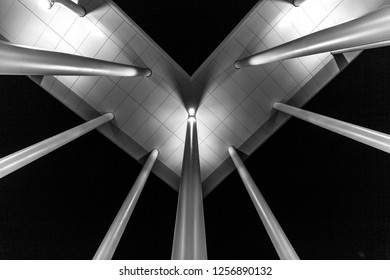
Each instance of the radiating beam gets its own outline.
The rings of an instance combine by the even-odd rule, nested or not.
[[[383,47],[390,46],[390,40],[386,40],[388,41],[385,41],[374,43],[363,45],[358,46],[349,48],[339,49],[341,50],[332,51],[331,53],[335,55],[336,54],[340,54],[349,52],[365,50],[370,49]]]
[[[299,260],[299,258],[278,222],[252,178],[241,159],[236,151],[233,147],[229,147],[228,150],[231,157],[255,207],[266,230],[269,236],[280,259],[285,260]]]
[[[72,141],[92,130],[112,120],[114,116],[111,112],[101,116],[66,131],[33,145],[7,156],[0,159],[0,178],[5,176],[34,161]]]
[[[143,68],[134,66],[121,64],[74,55],[39,49],[25,46],[14,45],[0,40],[0,75],[66,75],[89,76],[151,76],[151,70],[147,68]]]
[[[197,130],[196,121],[195,117],[189,117],[187,123],[186,135],[183,159],[177,211],[176,218],[173,245],[172,254],[172,259],[177,260],[196,260],[207,259],[206,240],[203,207],[203,199],[200,172],[199,156]]]
[[[368,44],[386,41],[390,40],[390,6],[385,7],[358,18],[345,23],[316,32],[289,42],[270,49],[239,60],[235,62],[235,67],[238,68],[249,66],[259,65],[277,61],[326,52]]]
[[[111,260],[113,256],[129,220],[135,207],[139,197],[147,180],[155,162],[159,153],[155,148],[150,154],[145,164],[127,196],[114,220],[109,229],[97,251],[93,259],[96,260]]]
[[[380,150],[390,153],[390,135],[366,128],[335,119],[318,114],[281,103],[276,102],[273,107],[277,110],[308,122],[331,131],[349,138]]]
[[[299,7],[302,3],[306,1],[307,0],[293,0],[293,5],[297,7]]]
[[[48,1],[50,3],[50,7],[54,5],[54,3],[59,3],[66,7],[78,15],[78,16],[83,17],[86,15],[86,11],[84,8],[70,0],[45,0]],[[39,0],[42,1],[46,1],[44,0]]]

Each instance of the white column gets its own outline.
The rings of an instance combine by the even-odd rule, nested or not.
[[[93,259],[96,260],[111,260],[119,243],[125,229],[134,209],[155,162],[159,153],[158,150],[153,150],[150,154],[145,164],[127,196],[114,220],[109,229],[97,251]]]
[[[172,259],[177,260],[201,260],[207,259],[206,237],[205,232],[203,205],[203,198],[200,173],[198,142],[196,122],[195,117],[188,117],[186,135],[181,177],[177,210],[172,253]]]
[[[110,62],[91,58],[45,50],[24,46],[11,44],[0,40],[0,75],[62,75],[93,76],[151,76],[151,69]]]
[[[55,3],[59,3],[66,7],[78,15],[78,16],[83,17],[86,15],[86,11],[84,8],[70,0],[39,0],[42,1],[48,1],[49,3],[49,7],[51,8]]]
[[[304,2],[306,1],[304,0],[293,0],[293,5],[297,7],[298,7]]]
[[[75,127],[64,132],[56,135],[50,138],[33,145],[7,156],[0,159],[0,178],[1,178],[30,163],[53,151],[74,140],[92,130],[112,120],[114,116],[111,112],[106,114]]]
[[[335,119],[318,114],[281,103],[276,102],[273,107],[277,110],[308,122],[331,131],[349,138],[380,150],[390,153],[390,135],[366,128]]]
[[[252,178],[236,151],[233,147],[229,147],[228,150],[231,157],[255,207],[266,230],[275,248],[280,259],[285,260],[299,260],[299,258],[278,222]]]
[[[249,66],[260,65],[272,62],[278,61],[326,52],[368,44],[386,41],[390,40],[390,5],[358,18],[308,35],[264,51],[236,61],[234,67],[239,68]]]
[[[383,47],[390,46],[390,40],[386,40],[388,41],[383,41],[369,44],[361,45],[354,47],[346,48],[337,50],[330,52],[333,54],[339,54],[349,52],[365,50],[370,49]]]

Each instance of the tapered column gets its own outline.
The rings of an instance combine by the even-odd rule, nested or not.
[[[294,6],[298,7],[304,2],[306,1],[304,0],[293,0],[293,2]]]
[[[339,25],[316,32],[257,54],[236,61],[235,66],[237,68],[264,64],[277,61],[315,54],[374,43],[390,40],[390,5],[380,9],[361,17]]]
[[[203,207],[203,199],[201,183],[198,145],[196,121],[195,117],[189,117],[187,123],[186,135],[184,152],[180,185],[174,236],[172,254],[172,259],[179,260],[187,259],[192,260],[207,259],[207,255],[205,229]]]
[[[61,4],[69,9],[75,13],[79,16],[82,17],[86,15],[86,11],[84,8],[70,0],[46,0],[52,3],[50,4],[53,5],[54,3],[58,3]],[[41,1],[43,0],[39,0]]]
[[[74,55],[38,49],[19,45],[14,45],[0,40],[0,75],[55,75],[100,76],[104,75],[109,76],[151,76],[151,70],[147,68],[143,68],[134,66],[121,64],[90,58]]]
[[[266,230],[274,246],[280,259],[285,260],[300,260],[296,253],[272,212],[242,161],[235,149],[233,147],[229,147],[228,150],[231,157],[247,190],[250,197],[255,207]]]
[[[378,149],[386,152],[390,154],[390,135],[366,128],[356,125],[352,124],[328,117],[318,114],[281,103],[276,102],[273,107],[277,110],[308,122],[344,136],[354,140]]]
[[[386,40],[388,41],[385,41],[374,43],[363,45],[358,46],[354,47],[346,48],[334,51],[332,51],[332,54],[338,54],[350,52],[357,51],[365,50],[370,49],[383,47],[390,46],[390,40]]]
[[[96,128],[108,122],[114,118],[114,116],[111,112],[106,114],[82,124],[50,138],[33,145],[7,156],[0,159],[0,178],[5,176],[34,161],[51,152],[57,149],[79,137]]]
[[[93,259],[96,260],[111,260],[113,256],[129,220],[135,207],[139,197],[147,180],[159,153],[158,150],[153,150],[150,154],[146,162],[129,193],[122,205],[112,224],[104,238]]]

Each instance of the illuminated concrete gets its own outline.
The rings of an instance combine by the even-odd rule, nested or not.
[[[234,147],[229,147],[228,150],[231,157],[255,207],[266,230],[275,248],[280,259],[285,260],[299,260],[299,258],[279,224],[258,188],[252,178],[241,159],[236,151]]]
[[[293,5],[297,7],[298,7],[307,0],[293,0]]]
[[[63,53],[43,50],[25,46],[15,45],[0,41],[0,75],[77,75],[82,76],[86,75],[91,76],[151,76],[151,71],[150,69],[116,63]]]
[[[328,117],[318,114],[281,103],[276,102],[274,105],[275,109],[282,112],[298,118],[346,137],[383,151],[389,153],[390,153],[390,135],[366,128],[356,125],[352,124]]]
[[[53,3],[57,3],[61,4],[69,9],[78,15],[78,16],[83,17],[86,15],[86,10],[82,7],[79,5],[75,3],[70,0],[47,0],[50,4],[51,6],[55,4]]]
[[[198,144],[197,126],[195,117],[188,117],[187,124],[186,135],[184,152],[177,210],[172,253],[172,260],[201,260],[207,259],[206,237],[205,232],[203,205],[203,198],[200,173],[199,155]]]
[[[108,260],[112,259],[116,249],[125,229],[139,198],[159,153],[158,150],[153,150],[150,154],[145,164],[133,185],[114,220],[97,251],[93,259],[96,260]]]
[[[0,178],[5,176],[34,161],[59,148],[83,135],[96,128],[112,120],[114,116],[111,112],[106,114],[75,127],[57,135],[33,145],[7,156],[0,159]]]
[[[388,40],[386,41],[379,42],[363,45],[349,48],[339,49],[341,50],[332,51],[332,54],[338,54],[350,52],[357,51],[365,50],[370,49],[376,48],[385,47],[390,45],[390,40]]]
[[[379,42],[390,40],[390,5],[380,9],[361,17],[336,26],[325,29],[300,38],[259,53],[250,56],[236,61],[234,66],[237,68],[259,65],[304,56],[348,48]]]

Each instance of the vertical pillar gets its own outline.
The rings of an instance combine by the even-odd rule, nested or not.
[[[94,76],[150,76],[152,73],[150,69],[116,63],[85,57],[63,53],[50,51],[18,45],[14,45],[0,40],[0,75],[75,75],[79,76],[83,75]]]
[[[33,145],[7,156],[0,159],[0,178],[5,176],[34,161],[51,152],[74,140],[92,130],[112,120],[114,116],[111,112],[106,114],[75,127],[64,132],[56,135],[50,138]]]
[[[236,61],[234,66],[237,68],[264,64],[277,61],[326,52],[368,44],[390,40],[390,5],[382,8],[356,19],[325,29],[308,35],[264,51]]]
[[[186,135],[181,177],[177,210],[172,253],[172,259],[177,260],[181,260],[185,259],[194,260],[207,259],[206,240],[203,207],[203,198],[200,173],[199,155],[197,133],[196,118],[191,116],[187,121]]]
[[[229,147],[228,150],[231,157],[247,190],[252,201],[268,234],[281,260],[300,260],[296,253],[272,212],[265,200],[258,189],[256,185],[242,161],[236,151],[233,147]]]
[[[306,1],[304,0],[293,0],[293,5],[297,7],[298,7],[304,2]]]
[[[78,16],[83,17],[86,15],[86,11],[84,8],[70,0],[46,0],[49,2],[50,8],[55,4],[53,3],[59,3],[66,7],[78,15]]]
[[[145,164],[127,196],[114,220],[109,229],[97,251],[93,259],[96,260],[111,260],[125,229],[135,207],[139,197],[147,180],[159,153],[155,148],[150,154]]]
[[[321,115],[278,102],[276,102],[273,107],[277,110],[308,122],[331,131],[349,138],[380,150],[390,153],[390,135],[366,128]]]

